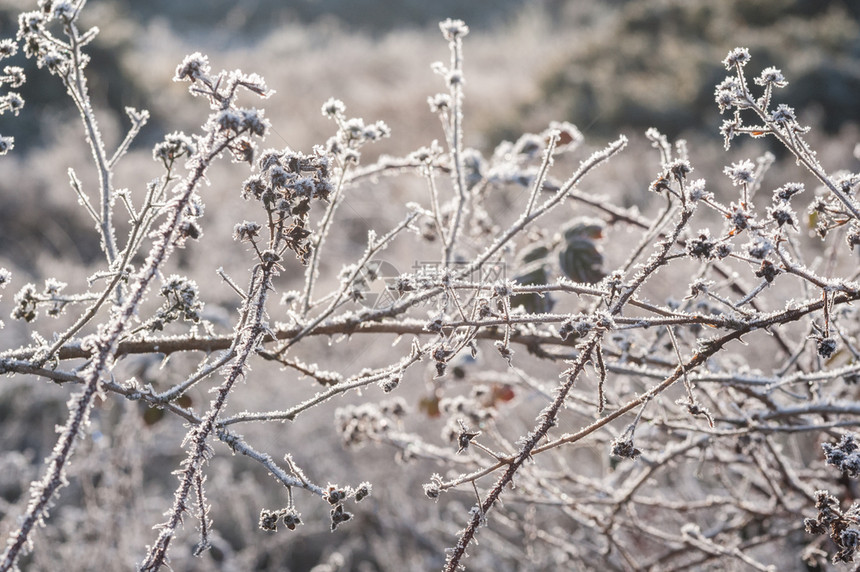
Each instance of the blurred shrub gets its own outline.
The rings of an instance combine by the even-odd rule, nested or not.
[[[522,107],[526,116],[548,107],[566,119],[598,133],[610,133],[624,127],[642,129],[658,124],[672,137],[688,130],[704,130],[716,122],[712,87],[723,75],[716,62],[738,42],[761,55],[763,60],[782,69],[793,79],[784,100],[800,111],[814,106],[822,111],[824,128],[833,132],[846,122],[860,122],[860,108],[855,101],[860,88],[860,6],[850,1],[754,0],[730,0],[723,2],[675,0],[630,0],[594,22],[595,32],[570,33],[570,53],[547,72],[539,96]],[[797,46],[799,53],[785,49]],[[500,136],[511,136],[502,129]]]

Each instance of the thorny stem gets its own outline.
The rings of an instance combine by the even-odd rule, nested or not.
[[[744,322],[732,322],[714,315],[678,314],[669,312],[634,299],[629,299],[628,304],[645,308],[664,316],[666,320],[620,318],[615,321],[619,324],[630,323],[648,327],[655,325],[705,324],[716,328],[749,327],[761,330],[773,325],[788,323],[823,308],[825,302],[819,297],[815,297],[794,308],[759,315]],[[169,354],[187,351],[211,352],[228,349],[235,343],[232,336],[201,338],[174,337],[157,339],[120,341],[117,345],[115,356],[158,353]],[[359,334],[374,334],[387,333],[401,335],[416,335],[427,334],[425,320],[402,320],[395,322],[378,322],[355,316],[347,316],[322,323],[303,335],[332,336],[340,333]],[[38,349],[26,348],[0,354],[0,370],[24,372],[25,362],[36,355]],[[581,292],[604,297],[605,291],[580,287],[571,288],[565,284],[551,286],[514,286],[513,294],[536,292]],[[527,345],[540,344],[572,345],[556,336],[511,332],[511,342]],[[58,360],[86,358],[89,354],[79,341],[66,344],[55,353]],[[830,299],[830,305],[843,305],[858,299],[858,291],[852,290],[836,295]],[[278,329],[274,333],[274,339],[289,341],[306,328]],[[470,321],[450,322],[450,326],[483,325],[506,325],[504,320],[486,320],[479,323]],[[481,339],[500,340],[503,334],[483,328],[475,334]],[[564,320],[561,314],[548,320],[554,323]],[[273,341],[269,336],[263,341]],[[528,322],[524,317],[522,323]]]
[[[173,250],[177,229],[183,218],[183,213],[212,160],[227,147],[229,140],[217,144],[214,133],[210,133],[208,153],[196,160],[196,165],[183,184],[181,191],[174,200],[168,212],[167,220],[161,228],[159,240],[155,244],[143,269],[136,275],[127,299],[102,336],[94,343],[92,360],[83,377],[85,384],[84,389],[77,397],[53,453],[47,462],[47,470],[40,484],[31,491],[33,498],[21,520],[19,528],[10,535],[10,542],[0,561],[0,572],[7,572],[16,562],[22,550],[29,542],[33,528],[44,520],[47,511],[59,489],[66,484],[64,473],[75,443],[88,421],[94,397],[100,390],[101,378],[110,366],[116,350],[116,345],[142,300],[150,283],[156,276],[158,270]]]
[[[433,168],[429,165],[423,165],[424,175],[428,182],[430,197],[432,214],[437,232],[443,245],[443,257],[444,255],[444,245],[448,245],[447,234],[442,223],[441,214],[441,210],[438,198],[438,193]]]
[[[211,455],[209,439],[216,430],[216,420],[223,409],[235,382],[244,377],[248,367],[247,363],[266,331],[265,320],[265,306],[273,275],[275,271],[274,263],[265,263],[258,266],[254,273],[251,286],[242,311],[244,325],[237,334],[237,339],[241,341],[237,347],[235,359],[225,375],[225,381],[217,388],[216,395],[201,423],[192,430],[190,437],[190,449],[184,467],[180,483],[174,497],[174,503],[169,515],[168,521],[161,526],[161,532],[139,569],[143,571],[156,572],[165,562],[169,545],[184,514],[188,510],[187,499],[193,488],[196,479],[203,469],[203,465]]]
[[[678,362],[681,368],[684,381],[685,390],[687,395],[688,402],[692,404],[695,400],[693,392],[693,386],[688,376],[687,371],[683,366],[683,361],[675,334],[671,326],[667,326],[667,330],[676,356],[678,358]]]
[[[82,328],[93,318],[112,293],[123,277],[123,273],[117,273],[96,301],[88,308],[84,312],[69,329],[57,338],[53,344],[38,357],[33,362],[37,367],[45,364],[53,356]]]
[[[766,114],[767,107],[761,108],[749,92],[744,74],[741,66],[736,64],[736,69],[742,90],[748,99],[747,106],[755,112],[768,126],[767,132],[773,135],[794,155],[798,162],[804,166],[811,173],[836,196],[839,201],[849,210],[855,219],[860,220],[860,212],[854,202],[837,187],[815,159],[810,150],[795,128],[790,125],[781,127]],[[749,132],[753,131],[748,128],[740,131]]]
[[[127,277],[124,271],[133,256],[137,251],[139,246],[138,240],[150,226],[151,219],[149,214],[153,211],[153,203],[154,199],[153,190],[149,190],[140,217],[132,221],[132,228],[128,243],[122,254],[122,260],[116,269],[113,277],[99,298],[88,308],[84,312],[76,322],[62,334],[54,342],[34,364],[42,365],[53,356],[78,332],[94,317],[113,291],[118,287],[121,280]],[[170,168],[164,177],[162,187],[162,194],[170,179]]]
[[[361,271],[367,263],[375,254],[386,246],[399,232],[408,227],[411,222],[417,217],[417,213],[411,213],[399,224],[386,235],[376,241],[371,240],[364,254],[348,277],[344,279],[341,287],[334,299],[330,302],[329,306],[293,337],[274,351],[274,355],[281,356],[291,346],[303,338],[332,314],[337,308]]]
[[[113,191],[111,180],[112,171],[105,153],[104,146],[100,131],[96,123],[88,94],[87,83],[81,63],[81,54],[77,26],[73,23],[67,27],[71,49],[71,53],[74,63],[72,67],[73,79],[65,78],[68,90],[80,113],[86,132],[86,139],[89,144],[98,172],[100,199],[100,216],[99,227],[108,264],[112,266],[116,258],[115,233],[112,220],[112,213]]]
[[[548,199],[539,207],[529,214],[524,213],[481,254],[463,270],[459,274],[467,275],[479,268],[489,260],[506,244],[533,221],[541,216],[559,204],[593,168],[607,161],[613,156],[623,150],[627,143],[627,138],[622,136],[602,150],[597,152],[581,163],[579,167],[569,179]]]
[[[341,168],[335,190],[321,222],[311,249],[311,258],[306,271],[305,282],[301,305],[301,314],[306,315],[310,309],[314,284],[319,271],[319,253],[328,234],[335,212],[341,201],[346,179],[350,164],[348,163]]]
[[[822,184],[826,186],[851,213],[855,219],[860,220],[860,211],[851,199],[842,192],[832,181],[815,160],[810,157],[808,152],[797,144],[789,134],[788,136],[776,128],[771,132],[794,154],[798,161],[806,167]]]
[[[670,220],[674,212],[672,197],[670,194],[666,194],[666,206],[654,220],[651,225],[643,235],[636,247],[622,266],[621,269],[624,273],[629,270],[641,254],[653,241],[657,237],[664,226]]]
[[[0,563],[0,571],[11,569],[64,482],[65,471],[76,441],[85,429],[95,396],[107,391],[163,409],[190,423],[189,446],[172,509],[141,570],[154,570],[166,563],[168,549],[195,493],[201,522],[201,547],[206,544],[209,527],[203,486],[212,437],[261,464],[287,489],[290,507],[294,485],[323,497],[326,491],[309,482],[287,457],[289,475],[266,454],[258,452],[227,426],[242,422],[290,420],[333,397],[380,381],[421,361],[430,346],[413,340],[413,353],[390,366],[362,372],[349,378],[281,357],[285,350],[306,336],[360,333],[442,337],[455,354],[478,338],[525,345],[537,357],[569,365],[555,393],[520,372],[521,384],[536,390],[550,402],[514,454],[496,453],[476,442],[496,462],[441,486],[446,489],[469,482],[479,499],[445,569],[456,569],[477,531],[515,476],[521,489],[534,486],[550,495],[516,498],[532,504],[559,505],[566,516],[605,539],[604,559],[611,550],[630,568],[640,564],[615,534],[619,528],[661,541],[668,549],[653,565],[669,567],[679,551],[696,549],[708,559],[731,557],[759,570],[763,567],[743,551],[772,537],[762,532],[754,540],[726,547],[717,542],[716,534],[747,533],[745,518],[768,516],[768,510],[790,510],[798,495],[811,496],[769,434],[853,426],[859,408],[850,402],[832,402],[816,388],[825,380],[856,379],[860,370],[852,332],[842,333],[850,314],[837,312],[860,297],[856,283],[829,277],[837,255],[831,243],[824,279],[815,265],[807,267],[797,244],[784,248],[781,230],[769,262],[780,263],[779,274],[795,276],[806,299],[766,313],[756,306],[756,296],[769,285],[773,275],[749,289],[730,271],[711,260],[700,264],[699,280],[713,268],[740,299],[706,293],[736,312],[689,311],[637,298],[643,284],[662,267],[687,256],[676,251],[693,208],[681,182],[681,218],[670,237],[662,229],[678,212],[669,207],[653,222],[573,188],[589,170],[618,152],[626,143],[622,138],[584,162],[564,186],[546,180],[556,138],[551,138],[524,213],[464,270],[423,285],[389,308],[338,314],[358,273],[412,218],[380,240],[370,239],[366,252],[335,292],[313,301],[321,249],[346,183],[375,172],[374,167],[348,176],[344,165],[332,200],[315,235],[299,314],[306,317],[313,306],[330,305],[305,324],[269,330],[264,310],[277,263],[262,263],[254,267],[247,294],[223,275],[243,300],[233,336],[185,336],[131,339],[128,326],[173,246],[184,209],[215,154],[213,138],[203,147],[213,152],[195,160],[192,172],[163,211],[169,215],[142,270],[132,277],[127,296],[99,334],[84,341],[71,340],[107,301],[159,212],[156,203],[172,179],[169,166],[160,189],[152,185],[140,213],[122,196],[133,227],[125,250],[117,255],[112,225],[111,171],[142,125],[141,116],[129,112],[133,125],[112,158],[107,160],[89,100],[79,52],[86,40],[74,29],[69,33],[75,70],[63,79],[82,116],[99,175],[102,213],[92,206],[72,172],[72,185],[98,226],[110,267],[107,289],[73,326],[49,344],[38,339],[33,345],[0,354],[0,373],[18,372],[81,385],[42,480],[31,488],[32,500]],[[457,295],[467,292],[479,297],[492,286],[463,279],[486,262],[501,260],[505,249],[541,216],[568,198],[597,209],[611,223],[620,221],[647,230],[633,255],[622,265],[618,280],[590,286],[564,281],[550,285],[514,286],[501,299],[503,310],[478,317],[478,304],[463,304]],[[550,471],[521,469],[535,455],[578,442],[638,408],[636,419],[628,428],[629,436],[641,417],[662,430],[686,432],[688,440],[630,470],[624,487],[592,504],[607,506],[611,515],[564,498]],[[766,435],[756,446],[754,487],[775,501],[765,508],[732,492],[724,498],[689,503],[636,497],[637,490],[659,470],[701,448],[717,437],[756,436]],[[772,376],[741,370],[694,371],[730,343],[753,331],[805,319],[807,334],[822,333],[810,315],[823,309],[825,336],[835,331],[852,356],[840,352],[826,369],[822,352],[803,363],[810,341],[804,339],[794,351],[774,332],[789,362]],[[462,239],[471,200],[481,197],[486,178],[470,191],[466,188],[462,144],[462,85],[451,80],[452,113],[443,113],[451,163],[418,165],[430,182],[432,211],[448,268]],[[329,387],[290,409],[222,417],[229,395],[248,370],[253,353],[285,364]],[[207,356],[194,373],[164,392],[103,379],[121,354],[227,350],[211,362]],[[693,383],[710,404],[717,403],[717,391],[727,388],[756,404],[747,408],[734,401],[717,411],[722,428],[711,430],[654,413],[644,418],[645,404],[683,378],[691,402]],[[599,324],[589,333],[562,341],[552,327],[571,316],[549,312],[538,314],[513,311],[508,294],[553,292],[595,297],[608,311],[597,315],[597,303],[584,314]],[[728,506],[739,510],[739,516],[706,532],[672,537],[637,518],[635,505],[684,511]],[[563,406],[581,411],[595,403],[590,394],[573,388],[588,363],[596,357],[601,379],[597,397],[602,417],[575,432],[549,440]],[[857,216],[853,200],[831,182],[797,129],[772,125],[771,132]],[[622,405],[603,410],[605,372],[660,381]],[[653,326],[666,326],[676,360],[660,352],[607,344],[606,333],[638,335]],[[213,401],[202,417],[173,401],[198,382],[223,368],[227,371]],[[404,433],[389,433],[378,440],[448,463],[486,463],[479,455],[466,460]],[[426,320],[399,316],[442,292],[450,303],[440,315],[441,328],[428,332]],[[449,228],[443,228],[433,171],[450,172],[456,194]],[[698,340],[698,348],[685,363],[680,347],[701,325],[729,331],[715,338]],[[217,93],[224,76],[195,89],[214,103],[227,101]],[[477,478],[505,470],[483,500],[478,493]],[[662,238],[651,258],[621,283],[647,245]],[[562,479],[604,493],[601,485],[571,470]],[[462,72],[461,42],[458,36],[451,41],[452,72]],[[89,359],[84,370],[59,370],[57,363],[74,358]],[[270,248],[282,238],[280,225],[269,210]],[[540,530],[534,535],[563,546],[573,556],[578,548]],[[503,445],[497,450],[512,451],[516,448],[491,427],[485,434]],[[761,183],[758,174],[752,186],[742,185],[743,203],[751,201]],[[770,84],[759,107],[750,95],[751,106],[759,115],[769,107]],[[673,148],[664,140],[655,140],[666,163]],[[782,395],[805,402],[785,407],[775,397]],[[731,212],[714,200],[701,200],[726,216]],[[735,260],[757,265],[758,257],[733,254]],[[620,315],[634,306],[644,317]],[[267,342],[277,346],[272,353],[258,350]],[[541,191],[553,194],[536,208]],[[807,415],[825,418],[817,424],[802,418]],[[664,340],[655,333],[652,350]],[[625,508],[627,521],[615,517]],[[764,227],[751,227],[761,238]]]
[[[556,423],[559,410],[563,407],[571,388],[598,344],[605,331],[601,326],[591,332],[587,339],[580,347],[580,354],[564,373],[566,379],[557,389],[553,402],[541,412],[538,424],[529,435],[503,474],[496,482],[477,511],[473,511],[472,516],[466,527],[460,534],[457,544],[452,548],[445,565],[444,572],[456,572],[465,553],[481,522],[493,507],[504,489],[512,480],[514,476],[525,461],[531,458],[538,448],[538,444]],[[692,209],[684,209],[670,237],[660,243],[660,250],[651,257],[646,265],[622,291],[610,310],[612,316],[617,315],[645,280],[665,263],[666,256],[694,212]],[[682,366],[678,366],[681,372],[687,371]]]
[[[332,385],[328,390],[318,393],[302,403],[285,411],[278,411],[256,414],[238,414],[218,422],[218,427],[223,427],[240,422],[259,421],[294,421],[298,415],[321,403],[325,402],[335,396],[379,381],[395,372],[403,372],[411,366],[420,361],[424,352],[424,348],[417,348],[408,358],[391,367],[385,368],[377,372],[357,376]]]
[[[468,208],[467,202],[468,198],[463,161],[463,139],[462,126],[463,116],[462,112],[463,96],[462,81],[450,81],[450,88],[452,99],[452,110],[450,120],[449,139],[448,144],[453,164],[452,180],[457,194],[457,202],[449,229],[445,249],[444,267],[449,268],[458,233],[462,224],[461,220]],[[451,74],[462,74],[462,37],[458,35],[449,42],[451,53]]]
[[[236,354],[235,346],[239,343],[235,337],[231,348],[225,351],[223,355],[213,362],[200,367],[197,372],[190,376],[183,382],[162,393],[154,397],[160,402],[168,402],[182,395],[191,387],[201,380],[216,372],[234,358]]]
[[[71,186],[77,195],[81,204],[82,204],[89,215],[96,224],[100,224],[100,218],[98,214],[93,208],[88,196],[84,193],[81,182],[78,178],[73,168],[69,167],[68,172]]]
[[[126,113],[128,114],[132,124],[127,132],[125,137],[116,150],[108,163],[108,169],[113,170],[119,161],[128,151],[132,142],[137,136],[148,121],[149,115],[148,111],[139,111],[132,108],[126,108]]]
[[[527,218],[530,215],[537,197],[544,186],[549,168],[553,162],[553,154],[560,136],[558,131],[553,131],[550,135],[548,144],[544,152],[544,155],[540,169],[531,189],[527,206],[524,213]]]
[[[299,472],[296,477],[290,476],[279,466],[273,460],[270,455],[258,451],[249,445],[239,436],[223,428],[217,428],[216,432],[219,439],[230,447],[234,451],[246,456],[258,462],[266,468],[271,476],[286,487],[289,493],[291,487],[297,487],[305,490],[320,497],[325,495],[324,489],[303,478],[298,478],[301,474]],[[295,474],[298,470],[287,457],[291,469]]]
[[[562,445],[578,442],[627,413],[641,406],[667,389],[683,376],[683,372],[691,370],[705,362],[708,358],[716,353],[728,342],[739,338],[746,332],[732,332],[716,340],[712,341],[708,348],[699,352],[686,362],[675,367],[674,371],[657,385],[653,386],[646,392],[607,414],[603,417],[574,433],[565,434],[558,438],[548,441],[542,445],[533,447],[530,451],[530,456],[534,456],[556,448]],[[503,459],[499,462],[458,478],[445,484],[445,488],[450,488],[479,478],[491,474],[506,465],[510,467],[521,455],[522,449],[515,457]],[[484,505],[485,509],[489,509],[488,503],[485,499]],[[579,367],[579,372],[584,368],[584,362]],[[574,362],[574,372],[579,362]],[[497,483],[493,490],[499,487]]]

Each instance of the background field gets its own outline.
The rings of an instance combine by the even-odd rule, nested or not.
[[[473,30],[466,40],[466,145],[490,155],[498,142],[545,129],[551,120],[574,122],[586,136],[586,151],[553,169],[563,179],[581,158],[622,132],[632,140],[629,148],[584,189],[651,217],[661,205],[645,190],[659,169],[658,157],[642,134],[651,125],[688,142],[696,177],[725,182],[711,189],[728,197],[732,185],[720,173],[726,164],[771,150],[777,157],[768,186],[805,178],[785,152],[768,141],[744,141],[724,153],[713,90],[726,73],[720,62],[735,45],[748,47],[753,56],[751,77],[768,64],[781,68],[790,82],[782,100],[796,108],[826,169],[859,169],[852,152],[860,137],[860,3],[850,1],[731,0],[723,2],[674,0],[584,1],[274,1],[135,2],[90,0],[84,21],[97,23],[103,31],[91,48],[91,91],[110,149],[122,135],[125,105],[148,109],[153,117],[118,172],[115,184],[137,194],[155,176],[150,149],[167,131],[195,129],[205,118],[205,108],[170,78],[184,55],[198,50],[209,55],[213,67],[258,72],[277,93],[266,105],[273,128],[266,145],[308,151],[334,133],[319,109],[332,96],[344,100],[349,114],[388,123],[393,136],[364,151],[364,164],[385,153],[403,155],[444,135],[425,100],[444,88],[429,64],[449,57],[437,25],[445,17],[462,17]],[[242,427],[247,440],[263,450],[290,454],[316,479],[374,483],[374,496],[356,512],[356,520],[331,535],[324,507],[308,502],[301,507],[306,525],[291,533],[266,534],[257,527],[260,508],[283,505],[283,496],[260,467],[219,449],[208,473],[218,543],[202,559],[193,559],[194,521],[190,518],[171,555],[174,570],[305,570],[328,563],[331,570],[438,570],[473,498],[468,490],[448,495],[437,504],[425,498],[420,486],[442,468],[427,459],[399,463],[395,447],[344,448],[334,428],[336,408],[366,400],[366,395],[351,394],[321,406],[296,423]],[[37,551],[22,564],[25,570],[129,569],[140,561],[173,491],[184,426],[176,419],[118,399],[99,404],[90,439],[81,445],[72,467],[73,480],[39,537]],[[12,270],[16,286],[54,276],[80,291],[101,260],[97,234],[68,186],[67,166],[89,164],[79,122],[54,78],[31,68],[22,94],[28,103],[18,118],[3,117],[0,132],[17,137],[15,152],[0,159],[0,266]],[[26,490],[55,441],[54,426],[63,422],[71,389],[19,376],[0,379],[0,535],[5,536],[26,500]],[[252,214],[239,195],[244,175],[225,163],[214,170],[206,194],[205,238],[175,254],[169,269],[196,278],[207,304],[205,317],[226,333],[236,312],[235,294],[214,274],[215,267],[241,277],[249,264],[242,247],[231,239],[233,224]],[[361,255],[369,228],[389,228],[403,217],[405,203],[427,192],[421,179],[381,178],[347,196],[321,268],[320,292],[336,283],[341,266]],[[496,356],[464,366],[465,377],[432,382],[432,364],[410,374],[396,393],[411,409],[401,427],[442,445],[443,421],[427,414],[426,399],[438,390],[451,394],[467,392],[471,380],[505,379],[505,361]],[[486,529],[468,564],[469,570],[554,570],[557,565],[502,525]],[[389,362],[393,336],[330,341],[313,338],[302,346],[302,358],[348,374]],[[258,364],[240,398],[230,402],[231,412],[297,403],[317,391],[311,380]],[[164,377],[195,365],[175,355],[168,366],[149,358],[126,358],[118,371],[162,387],[177,380]],[[517,387],[515,400],[505,412],[512,440],[529,430],[544,398]],[[28,343],[29,328],[9,318],[15,287],[4,290],[0,304],[2,348]],[[584,475],[596,478],[611,472],[603,443],[582,446],[570,455]],[[625,259],[633,237],[614,230],[602,242],[608,269]],[[0,37],[13,36],[17,12],[33,8],[28,1],[0,0]],[[487,202],[500,218],[514,217],[524,191],[509,188]],[[403,272],[435,250],[403,246],[385,256]],[[795,549],[762,557],[780,570],[805,570]],[[296,265],[285,272],[277,294],[302,287],[303,273]],[[820,456],[813,441],[798,437],[789,444],[812,463]],[[667,278],[648,286],[652,297],[684,296]],[[573,216],[595,214],[577,206],[558,213],[545,226],[551,229]],[[553,380],[558,369],[537,363],[533,375]],[[95,185],[95,173],[76,166],[84,185]],[[763,351],[753,365],[768,372],[771,356]],[[560,517],[546,524],[564,532],[570,524]],[[210,399],[203,389],[191,398],[200,405]],[[379,401],[381,393],[372,386],[369,398]],[[684,477],[676,487],[696,487]],[[739,366],[751,362],[739,353]]]

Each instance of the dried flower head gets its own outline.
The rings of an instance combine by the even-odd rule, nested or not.
[[[722,62],[725,67],[730,70],[736,66],[741,67],[745,66],[750,61],[751,57],[748,49],[739,47],[731,50]]]
[[[18,49],[17,43],[13,40],[9,39],[2,39],[0,42],[0,60],[13,56],[17,53]]]
[[[469,27],[461,20],[446,19],[439,24],[441,30],[445,39],[451,41],[462,38],[469,33]]]
[[[750,160],[742,160],[724,168],[723,172],[730,178],[734,186],[750,184],[754,182],[755,172],[755,166]]]
[[[351,513],[344,510],[343,505],[338,505],[330,511],[331,527],[331,531],[334,532],[338,527],[341,524],[352,519],[354,515]]]
[[[825,337],[817,340],[816,347],[818,355],[825,359],[830,358],[835,352],[837,348],[837,343],[835,339],[831,337]]]
[[[823,443],[822,445],[825,455],[826,463],[837,467],[851,478],[858,478],[860,475],[860,451],[854,434],[850,433],[845,433],[837,444]]]
[[[251,221],[244,221],[243,223],[239,223],[234,227],[233,238],[238,241],[254,241],[259,235],[261,227],[258,223]]]
[[[211,72],[208,57],[199,52],[195,52],[183,58],[185,59],[177,66],[174,78],[174,81],[184,81],[189,80],[193,82],[207,78]]]
[[[775,110],[771,114],[770,119],[774,122],[784,127],[790,126],[796,124],[796,114],[794,109],[785,104],[779,104]]]
[[[613,456],[624,458],[633,459],[641,455],[641,451],[634,447],[632,438],[625,434],[612,441],[610,449]]]
[[[786,183],[786,184],[774,190],[773,197],[774,201],[788,202],[793,196],[804,191],[804,185],[801,183]]]
[[[777,222],[778,226],[781,227],[786,224],[790,225],[796,229],[798,222],[795,212],[787,205],[783,204],[767,208],[768,217]]]
[[[285,510],[284,509],[282,518],[285,526],[290,530],[295,530],[299,524],[303,524],[300,513],[294,508],[292,507]]]
[[[14,148],[14,138],[6,136],[0,136],[0,156],[5,155]]]
[[[782,88],[788,85],[788,83],[780,70],[774,67],[766,67],[761,73],[759,77],[754,80],[757,85],[764,86],[770,86],[780,88]]]
[[[708,259],[712,257],[716,246],[716,241],[711,238],[709,229],[703,229],[698,236],[687,240],[686,245],[686,250],[689,255],[698,259]]]
[[[260,529],[269,532],[277,532],[277,524],[280,519],[280,515],[279,511],[272,511],[264,509],[260,512],[259,525]]]
[[[323,105],[321,109],[323,116],[335,119],[343,119],[346,109],[345,104],[340,100],[333,98],[329,98]]]
[[[431,112],[436,113],[447,111],[451,106],[451,97],[447,94],[436,94],[436,95],[428,97],[428,102]]]

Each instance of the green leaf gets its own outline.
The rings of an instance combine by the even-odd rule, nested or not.
[[[575,219],[563,227],[562,232],[566,242],[583,238],[595,240],[603,237],[604,223],[597,219],[587,218],[584,217]]]
[[[546,244],[540,243],[536,243],[520,254],[520,259],[524,265],[532,262],[543,261],[547,258],[550,252],[550,248]]]
[[[563,229],[564,242],[559,254],[559,262],[562,272],[573,281],[584,283],[598,283],[606,274],[603,269],[603,256],[597,243],[598,239],[602,238],[603,223],[595,219],[583,219],[575,220]]]

